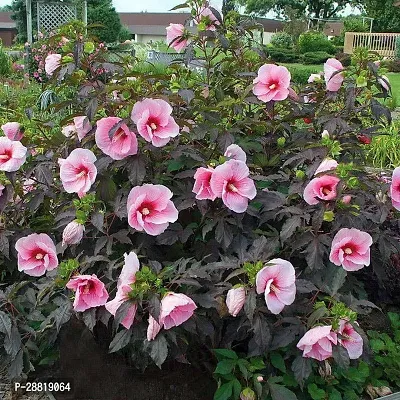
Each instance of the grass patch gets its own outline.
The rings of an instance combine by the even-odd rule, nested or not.
[[[397,97],[400,97],[400,73],[388,73],[387,75],[390,81],[391,86],[393,95]]]

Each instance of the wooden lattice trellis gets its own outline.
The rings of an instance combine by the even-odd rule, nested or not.
[[[77,10],[75,5],[67,3],[61,2],[37,2],[37,14],[38,32],[49,32],[62,25],[68,22],[77,18]]]

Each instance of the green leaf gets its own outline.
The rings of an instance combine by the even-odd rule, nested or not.
[[[257,371],[258,370],[264,369],[266,366],[262,358],[260,357],[254,357],[250,359],[250,367],[249,369],[253,372]]]
[[[329,394],[329,400],[343,400],[341,393],[336,389],[334,388],[332,388]]]
[[[217,390],[214,395],[214,400],[228,400],[231,398],[233,390],[233,381],[230,381],[220,386]]]
[[[395,330],[400,328],[400,314],[394,313],[389,311],[388,316],[391,322],[393,329]]]
[[[184,163],[181,159],[173,159],[168,163],[167,170],[168,172],[172,172],[180,170],[185,164]]]
[[[132,332],[133,331],[125,329],[123,330],[118,332],[115,336],[110,344],[109,348],[109,352],[112,353],[117,351],[125,347],[129,343],[131,338]]]
[[[273,366],[279,370],[284,373],[286,373],[286,367],[285,362],[281,354],[276,352],[272,352],[270,355],[270,359]]]
[[[359,400],[360,398],[358,394],[353,390],[347,390],[344,394],[344,398],[347,400]]]
[[[222,375],[226,375],[231,373],[236,365],[237,364],[237,360],[228,359],[224,359],[218,363],[214,373]]]
[[[239,399],[242,387],[238,379],[235,379],[231,382],[233,382],[233,396],[235,400]]]
[[[242,375],[246,381],[249,377],[249,371],[248,369],[249,363],[247,360],[243,359],[239,359],[237,363],[237,364]]]
[[[219,360],[224,359],[222,358],[227,358],[231,359],[236,360],[238,359],[238,355],[233,350],[227,349],[214,349],[213,351]]]
[[[281,385],[278,385],[274,383],[270,383],[269,385],[271,397],[272,397],[272,400],[297,400],[296,396],[292,391]]]
[[[326,395],[326,392],[318,387],[315,383],[311,383],[313,384],[309,384],[307,387],[308,392],[313,400],[324,400]]]

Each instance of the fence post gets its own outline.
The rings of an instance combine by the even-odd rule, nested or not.
[[[356,33],[350,32],[346,32],[345,35],[344,49],[344,53],[348,54],[352,54],[353,52],[353,45],[355,34]]]

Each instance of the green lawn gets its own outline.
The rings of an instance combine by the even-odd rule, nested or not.
[[[400,97],[400,73],[388,73],[388,75],[392,89],[393,95],[399,97]]]

